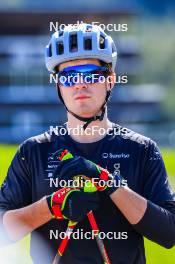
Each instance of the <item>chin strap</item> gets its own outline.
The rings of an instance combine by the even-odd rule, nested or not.
[[[106,96],[105,100],[100,109],[98,113],[101,111],[101,114],[99,115],[95,115],[91,117],[82,117],[74,113],[67,108],[66,104],[65,104],[60,92],[59,86],[57,83],[57,88],[58,96],[61,101],[64,105],[67,111],[71,114],[76,118],[80,120],[81,121],[85,122],[84,126],[83,124],[83,129],[85,130],[89,124],[93,121],[100,120],[98,121],[102,121],[104,117],[105,114],[107,101],[108,101],[110,96],[111,90],[112,89],[108,90],[107,89]]]
[[[83,125],[83,129],[85,130],[89,124],[93,121],[100,120],[98,121],[102,121],[103,120],[106,108],[107,107],[103,107],[101,115],[97,115],[90,117],[85,118],[77,115],[74,113],[68,110],[69,112],[70,113],[75,117],[80,120],[84,122],[87,122]]]

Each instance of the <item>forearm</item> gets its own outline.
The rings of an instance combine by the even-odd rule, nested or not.
[[[115,191],[111,196],[111,198],[115,204],[127,219],[133,226],[137,232],[151,240],[167,248],[170,248],[175,245],[175,215],[167,210],[155,204],[150,201],[148,201],[130,189],[126,187],[122,187]]]
[[[147,200],[133,191],[127,187],[123,187],[118,189],[113,193],[110,196],[112,200],[118,208],[123,214],[131,224],[137,224],[143,216],[146,210],[147,206]]]
[[[47,203],[46,198],[44,198],[28,206],[18,209],[14,210],[10,210],[5,213],[3,217],[3,224],[6,231],[12,241],[16,241],[20,239],[40,226],[52,219],[52,216],[48,207]]]

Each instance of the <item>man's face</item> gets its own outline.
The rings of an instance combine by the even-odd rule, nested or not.
[[[105,99],[106,95],[107,86],[109,86],[106,82],[104,83],[95,83],[91,84],[82,82],[81,84],[80,82],[70,87],[65,87],[62,85],[60,85],[60,91],[64,101],[69,110],[78,115],[85,117],[93,116],[95,114],[99,111]],[[59,71],[60,71],[67,67],[71,66],[89,64],[94,64],[100,66],[100,62],[96,59],[82,59],[80,60],[75,60],[63,63],[59,65]]]

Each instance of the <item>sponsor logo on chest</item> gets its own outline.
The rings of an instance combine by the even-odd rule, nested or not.
[[[130,157],[130,154],[126,153],[110,153],[112,152],[108,153],[104,152],[103,154],[102,152],[102,158],[107,159],[107,158],[112,159],[126,159]]]

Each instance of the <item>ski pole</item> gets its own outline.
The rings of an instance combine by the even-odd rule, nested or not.
[[[59,263],[61,258],[64,253],[66,248],[71,235],[77,223],[78,222],[74,222],[70,221],[68,222],[68,226],[67,228],[65,237],[63,238],[59,247],[58,246],[57,254],[56,254],[54,259],[52,263],[53,264],[57,264]]]
[[[101,254],[104,261],[104,264],[109,264],[111,263],[108,256],[106,249],[102,240],[101,238],[100,240],[99,233],[100,231],[98,226],[94,215],[92,211],[90,211],[87,215],[93,231],[97,242],[97,244]]]

